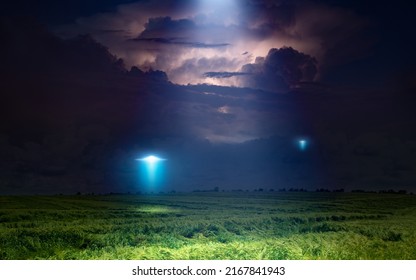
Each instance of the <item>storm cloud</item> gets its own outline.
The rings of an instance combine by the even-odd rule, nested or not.
[[[286,90],[300,82],[313,82],[318,70],[316,59],[308,55],[302,53],[290,47],[285,47],[278,49],[271,49],[265,58],[261,57],[256,58],[255,64],[247,64],[242,67],[242,73],[247,73],[252,75],[245,75],[242,84],[249,87],[280,91]]]
[[[240,72],[208,72],[204,73],[205,77],[221,79],[236,77],[240,76],[239,83],[240,85],[248,87],[280,92],[285,92],[303,82],[313,82],[318,71],[317,68],[317,60],[310,56],[297,51],[290,47],[284,47],[279,49],[271,49],[266,57],[257,57],[254,64],[247,64],[243,66]]]
[[[368,51],[376,39],[371,31],[375,28],[371,21],[346,8],[334,7],[312,1],[236,1],[213,2],[205,1],[146,1],[122,5],[114,12],[80,18],[73,24],[57,27],[55,32],[67,38],[81,32],[88,32],[98,41],[109,47],[110,51],[123,59],[128,67],[136,66],[143,70],[152,68],[164,71],[172,82],[182,84],[208,83],[222,85],[240,86],[241,79],[214,79],[206,72],[239,72],[244,65],[255,64],[256,57],[266,57],[270,49],[279,49],[286,46],[317,59],[315,79],[325,78],[332,67],[350,62],[363,56],[364,52]],[[179,70],[191,61],[197,61],[201,59],[216,60],[222,59],[230,62],[214,69],[207,67],[199,66],[195,75],[189,75]],[[124,32],[102,33],[97,30],[124,30]],[[360,48],[353,47],[359,42]]]

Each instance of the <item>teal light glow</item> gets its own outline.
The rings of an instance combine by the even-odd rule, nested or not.
[[[304,139],[300,139],[298,142],[300,150],[304,151],[307,147],[308,143],[308,141]]]
[[[142,159],[138,159],[145,162],[148,164],[153,165],[158,162],[161,161],[165,160],[152,155],[151,155],[149,156],[148,156]]]
[[[163,162],[167,159],[160,158],[154,155],[150,155],[143,158],[136,159],[140,162],[140,178],[141,186],[147,191],[155,191],[163,185],[164,179],[164,166]]]

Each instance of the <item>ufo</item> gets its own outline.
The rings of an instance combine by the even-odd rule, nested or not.
[[[150,164],[154,164],[161,161],[163,161],[166,159],[160,158],[159,157],[152,155],[148,155],[150,156],[147,156],[143,158],[137,159],[137,160],[146,162],[146,163]]]
[[[301,151],[305,150],[308,144],[308,141],[304,139],[300,139],[299,141],[298,139],[298,143],[300,150],[303,150]]]

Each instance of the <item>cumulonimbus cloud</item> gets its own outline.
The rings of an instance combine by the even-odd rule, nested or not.
[[[203,5],[193,1],[162,1],[151,0],[119,6],[116,12],[94,15],[89,17],[78,19],[76,23],[57,28],[56,32],[66,37],[80,33],[91,33],[95,39],[109,47],[110,51],[123,59],[127,66],[136,66],[142,69],[157,69],[166,72],[172,82],[180,84],[190,84],[207,83],[238,86],[246,85],[245,80],[233,75],[224,79],[217,75],[203,75],[210,72],[226,73],[249,72],[241,70],[245,65],[256,64],[255,57],[265,57],[271,49],[278,49],[287,46],[316,59],[315,69],[311,66],[309,75],[304,68],[302,80],[313,74],[315,80],[320,78],[334,66],[359,57],[371,47],[372,37],[367,35],[371,25],[370,21],[345,8],[333,7],[326,4],[309,1],[271,1],[265,0],[253,1],[247,0],[231,1],[225,6],[206,1]],[[197,61],[211,61],[191,68],[191,61]],[[212,68],[219,60],[229,62]],[[104,30],[115,30],[118,32],[101,32]],[[354,46],[358,43],[363,45],[358,48]],[[257,75],[245,75],[252,77]]]
[[[317,73],[317,60],[309,55],[300,52],[290,47],[284,47],[279,49],[271,48],[265,58],[261,57],[257,58],[255,63],[251,64],[247,64],[242,67],[242,73],[248,73],[252,75],[243,76],[243,84],[250,87],[259,88],[270,90],[280,90],[288,88],[295,85],[300,82],[308,82],[313,81]]]
[[[240,84],[249,87],[274,91],[275,90],[279,91],[284,90],[296,85],[301,82],[312,82],[317,74],[317,60],[309,55],[300,52],[290,47],[285,47],[278,49],[270,49],[266,57],[257,57],[254,63],[244,65],[239,72],[208,72],[204,73],[205,77],[220,79],[226,79],[234,77],[240,77]]]

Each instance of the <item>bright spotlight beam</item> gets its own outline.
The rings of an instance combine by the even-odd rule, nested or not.
[[[164,166],[163,162],[167,160],[166,159],[158,157],[154,155],[149,155],[142,158],[135,159],[140,162],[140,175],[141,185],[148,190],[154,191],[156,188],[160,188],[163,184],[163,178]]]

